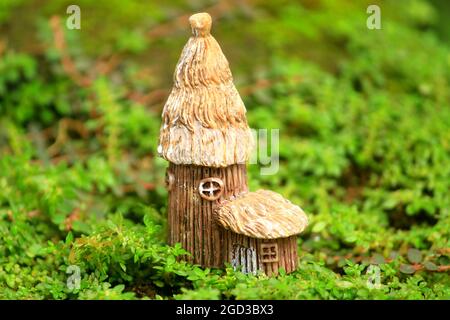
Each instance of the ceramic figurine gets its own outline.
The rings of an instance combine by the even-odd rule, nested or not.
[[[309,221],[300,207],[293,204],[275,192],[264,190],[253,192],[248,191],[246,163],[249,159],[254,143],[246,118],[246,108],[234,84],[228,62],[215,38],[210,34],[211,18],[206,12],[192,15],[189,19],[193,34],[184,48],[174,74],[174,86],[163,109],[158,154],[170,163],[166,173],[166,184],[169,195],[168,212],[169,244],[179,243],[193,255],[185,259],[205,267],[223,267],[228,263],[246,273],[256,273],[259,269],[269,275],[277,275],[281,266],[288,273],[296,269],[298,263],[297,248],[297,235],[303,231]]]

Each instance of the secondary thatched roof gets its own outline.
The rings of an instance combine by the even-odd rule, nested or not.
[[[189,20],[193,31],[193,35],[183,49],[174,74],[174,86],[164,107],[162,115],[163,122],[160,131],[160,140],[158,152],[163,158],[176,164],[190,164],[214,167],[222,167],[239,163],[244,163],[249,159],[253,144],[252,136],[245,117],[246,110],[242,100],[233,83],[233,79],[228,63],[218,43],[210,33],[211,23],[211,17],[206,12],[192,15]]]
[[[228,200],[222,203],[215,212],[215,217],[218,223],[224,227],[236,233],[255,238],[271,239],[288,237],[300,233],[304,230],[308,223],[307,217],[301,208],[293,204],[275,192],[266,190],[261,190],[244,194],[234,199]]]

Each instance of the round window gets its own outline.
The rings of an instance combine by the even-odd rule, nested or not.
[[[199,188],[199,193],[202,198],[209,201],[213,201],[216,200],[222,195],[224,187],[224,184],[222,180],[218,178],[205,178],[200,181]]]

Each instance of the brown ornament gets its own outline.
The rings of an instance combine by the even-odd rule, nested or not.
[[[297,235],[303,231],[309,221],[300,207],[293,204],[275,192],[264,190],[248,192],[246,163],[249,159],[253,146],[252,135],[245,116],[246,109],[234,85],[229,65],[218,43],[210,33],[211,17],[206,13],[198,13],[189,18],[193,34],[184,48],[174,74],[174,86],[163,109],[158,150],[159,155],[170,162],[166,177],[166,183],[169,194],[168,212],[169,244],[179,243],[193,255],[184,259],[205,267],[222,267],[228,263],[246,273],[256,273],[260,270],[269,275],[276,275],[282,266],[288,273],[295,270],[298,264],[297,247]]]

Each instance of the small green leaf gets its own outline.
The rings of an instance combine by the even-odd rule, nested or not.
[[[175,264],[176,260],[174,256],[168,256],[166,262],[167,265],[171,265]]]
[[[118,284],[120,285],[115,286],[112,290],[119,293],[123,291],[125,287],[123,284]]]
[[[74,236],[73,238],[73,233],[71,232],[69,232],[66,237],[65,242],[67,244],[69,244],[73,242]]]
[[[426,261],[425,263],[424,261],[424,266],[427,270],[431,271],[435,271],[439,269],[438,268],[437,265],[432,262],[428,261]]]
[[[407,253],[408,260],[412,263],[420,263],[422,260],[422,254],[419,250],[412,248],[410,248]]]
[[[386,262],[384,257],[380,254],[378,253],[374,253],[376,254],[373,254],[371,261],[374,264],[382,264]]]
[[[348,281],[344,281],[338,280],[340,281],[336,281],[336,285],[339,287],[344,288],[349,288],[353,286],[353,283]]]
[[[318,233],[323,230],[326,226],[326,222],[322,221],[321,221],[317,223],[313,226],[312,231],[312,232],[317,233]]]
[[[389,254],[389,258],[394,260],[395,259],[399,256],[399,253],[397,251],[393,251]]]
[[[13,276],[7,276],[6,279],[6,283],[10,288],[15,289],[15,280]]]
[[[407,274],[411,274],[415,273],[415,270],[413,266],[411,265],[406,264],[402,264],[400,267],[400,271],[403,273]]]
[[[204,273],[202,269],[198,268],[196,268],[195,267],[194,272],[197,276],[201,278],[202,277],[204,277]]]

